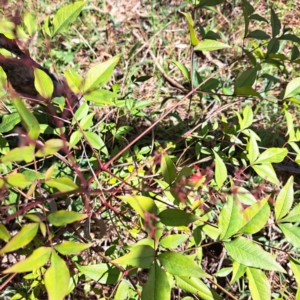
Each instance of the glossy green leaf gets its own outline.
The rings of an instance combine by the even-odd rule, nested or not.
[[[36,89],[41,96],[46,99],[50,99],[53,93],[54,89],[53,81],[52,80],[49,75],[42,70],[38,68],[35,68],[34,71],[34,84]]]
[[[262,100],[263,99],[261,95],[250,86],[245,86],[241,87],[235,88],[234,92],[236,95],[247,96],[253,96],[257,97]]]
[[[297,226],[293,224],[290,224],[286,223],[284,224],[280,224],[278,225],[279,227],[282,231],[287,241],[292,245],[297,248],[300,248],[300,228]]]
[[[68,67],[68,69],[63,71],[65,77],[67,81],[68,85],[71,89],[71,90],[77,94],[80,94],[81,84],[82,86],[83,79],[79,74],[75,72],[76,71]],[[75,113],[76,116],[77,111],[80,110],[83,105],[84,104],[88,105],[86,104],[88,103],[84,102],[83,103],[78,109]]]
[[[164,270],[161,269],[157,263],[156,261],[151,267],[149,272],[148,274],[148,278],[147,282],[143,288],[141,300],[149,300],[166,299],[170,299],[171,293],[171,287],[168,280],[167,276]]]
[[[60,178],[50,179],[45,181],[45,184],[49,186],[50,187],[55,188],[61,192],[67,192],[72,191],[78,189],[78,187],[70,178],[66,177],[62,177]]]
[[[288,152],[289,151],[285,148],[270,148],[266,150],[261,154],[260,155],[254,163],[255,164],[276,163],[279,163],[283,161],[283,160],[286,156]]]
[[[74,118],[73,117],[72,124],[76,124],[75,119],[76,118],[77,121],[80,121],[81,120],[88,115],[89,107],[89,106],[86,101],[84,102],[83,102],[81,106],[76,111],[74,115],[76,117]]]
[[[264,227],[268,220],[270,216],[271,211],[270,206],[268,201],[269,197],[269,196],[265,197],[265,198],[246,208],[243,213],[243,222],[242,226],[239,230],[240,234],[241,233],[253,234],[259,231]]]
[[[277,263],[275,259],[272,255],[265,251],[258,245],[252,241],[243,237],[239,237],[229,242],[224,242],[225,247],[228,253],[232,258],[234,260],[240,263],[249,267],[260,268],[260,269],[269,270],[279,271],[285,273],[287,272]]]
[[[72,211],[70,211],[61,210],[49,214],[47,217],[48,221],[55,226],[62,226],[73,223],[74,222],[82,220],[88,217],[88,215],[87,214],[83,214]]]
[[[186,66],[179,62],[175,60],[171,60],[172,63],[180,70],[182,74],[189,83],[190,81],[190,73],[186,67]]]
[[[156,214],[156,213],[158,209],[153,199],[149,197],[144,196],[132,195],[127,195],[125,196],[118,196],[119,199],[126,202],[143,218],[145,218],[144,211],[154,214]]]
[[[176,174],[176,169],[173,162],[167,154],[166,153],[162,155],[161,162],[161,169],[164,180],[169,184],[170,184],[175,180]]]
[[[0,248],[0,254],[11,252],[29,244],[33,239],[36,235],[39,227],[39,223],[31,223],[23,226],[19,232],[13,237],[10,240],[1,250]]]
[[[212,226],[208,224],[205,224],[202,228],[203,232],[208,236],[215,241],[219,239],[220,235],[220,229],[216,227]]]
[[[235,200],[236,201],[246,205],[251,205],[257,202],[257,199],[252,195],[250,191],[243,187],[236,187],[235,185],[234,189],[236,189],[236,193],[234,194]]]
[[[161,263],[166,270],[168,272],[173,275],[182,276],[186,276],[199,277],[203,278],[204,277],[211,277],[203,271],[201,267],[196,264],[191,258],[183,255],[179,253],[171,252],[165,252],[158,255],[158,258]]]
[[[36,153],[36,157],[42,157],[46,156],[51,155],[57,152],[68,145],[66,141],[59,139],[51,139],[46,141],[43,147],[39,149]]]
[[[39,136],[40,132],[40,128],[39,123],[36,118],[33,114],[27,107],[21,99],[17,98],[12,98],[11,100],[16,109],[20,116],[22,121],[22,123],[27,131],[29,136],[33,139],[36,140]]]
[[[106,263],[103,263],[99,264],[83,266],[78,265],[80,264],[75,264],[80,272],[81,273],[101,284],[114,284],[118,281],[122,274],[121,273],[119,269]]]
[[[233,198],[233,195],[228,195],[226,198],[226,202],[223,207],[220,213],[218,222],[218,226],[221,230],[220,239],[227,239],[229,238],[236,233],[237,233],[241,226],[243,221],[243,217],[242,208]]]
[[[247,276],[249,283],[249,289],[253,300],[266,300],[271,299],[271,287],[268,279],[264,272],[260,270],[253,268],[247,268],[246,271]]]
[[[13,114],[5,115],[2,118],[2,122],[0,125],[0,133],[4,133],[12,130],[21,120],[21,119],[18,113],[11,113]]]
[[[242,72],[237,78],[235,81],[234,85],[235,89],[242,87],[251,87],[254,83],[256,79],[257,75],[257,68],[254,67]]]
[[[40,268],[45,265],[48,261],[52,252],[52,251],[51,247],[41,247],[35,250],[34,250],[32,254],[28,257],[26,259],[22,260],[3,272],[3,273],[7,274],[8,273],[16,273],[27,272],[35,270]]]
[[[6,241],[6,242],[9,241],[11,237],[8,230],[7,229],[3,224],[0,224],[0,239]]]
[[[168,248],[170,249],[175,248],[180,245],[184,243],[189,237],[189,235],[185,234],[174,234],[167,236],[160,240],[160,245],[164,247],[164,248]]]
[[[75,131],[71,134],[69,142],[70,146],[76,146],[80,140],[83,136],[83,134],[79,131],[81,130],[77,130]]]
[[[86,243],[78,243],[71,241],[65,241],[64,243],[58,244],[54,246],[55,250],[61,254],[66,255],[68,255],[78,253],[86,249],[87,249],[93,245],[92,243],[84,244]]]
[[[53,38],[56,34],[61,33],[67,29],[71,23],[75,20],[82,10],[86,3],[86,1],[79,1],[65,6],[58,10],[54,16],[53,21],[53,29],[51,33],[51,35]]]
[[[205,300],[221,300],[221,298],[214,292],[208,288],[206,284],[201,280],[199,278],[187,276],[175,276],[176,283],[178,287],[188,292]]]
[[[217,184],[219,189],[223,186],[224,183],[227,178],[227,170],[226,166],[224,162],[217,153],[213,150],[213,151],[215,158],[215,180]]]
[[[154,261],[155,255],[155,250],[151,247],[147,245],[140,245],[142,246],[137,246],[132,249],[129,253],[121,257],[114,260],[113,261],[114,263],[122,265],[130,265],[142,268],[149,268],[153,261]]]
[[[199,217],[193,214],[177,209],[166,209],[159,214],[158,217],[163,224],[169,226],[186,226],[191,223],[197,220],[199,220]]]
[[[294,78],[287,84],[285,92],[284,97],[283,99],[287,99],[291,97],[293,97],[300,93],[300,77],[295,77],[297,78]]]
[[[221,42],[215,41],[217,40],[211,40],[207,39],[202,41],[201,41],[196,45],[195,50],[196,51],[211,51],[220,50],[226,48],[230,48],[232,47],[228,45]]]
[[[283,218],[290,210],[292,206],[294,199],[294,191],[293,186],[294,182],[294,178],[292,175],[288,180],[284,186],[280,191],[277,197],[275,205],[275,218],[277,221]]]
[[[118,55],[104,62],[99,63],[94,66],[87,72],[85,77],[84,82],[82,89],[82,93],[86,93],[96,88],[104,85],[109,81],[115,67],[119,61],[120,57],[119,55]]]
[[[23,174],[19,173],[10,173],[12,174],[8,174],[5,178],[6,179],[8,184],[12,186],[22,188],[22,189],[32,184],[32,181],[27,179]]]
[[[117,98],[118,96],[118,94],[102,89],[96,89],[98,90],[94,90],[84,95],[84,96],[87,101],[91,101],[97,104],[97,106],[108,105],[115,106],[115,104],[113,100]]]
[[[230,283],[231,284],[232,284],[237,280],[243,276],[246,271],[247,267],[245,265],[241,264],[236,261],[233,261],[232,268],[232,277]]]
[[[51,264],[50,268],[46,272],[44,278],[45,285],[48,295],[48,300],[63,300],[67,293],[69,284],[70,276],[69,270],[64,260],[58,256],[54,250],[51,257]]]
[[[280,220],[280,222],[299,222],[300,218],[300,203],[298,203],[287,216]],[[276,207],[276,204],[275,205]]]
[[[280,183],[274,170],[274,169],[271,164],[266,163],[263,165],[253,165],[252,167],[255,171],[261,178],[273,183],[278,186],[280,185]]]
[[[198,37],[197,39],[196,34],[194,28],[194,22],[192,18],[190,13],[183,13],[183,12],[181,13],[185,16],[188,23],[189,30],[190,34],[190,41],[192,46],[196,46],[199,42]]]

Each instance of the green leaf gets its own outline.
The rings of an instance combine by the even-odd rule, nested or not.
[[[221,300],[221,298],[214,292],[207,287],[199,278],[193,277],[175,276],[176,283],[178,287],[184,290],[205,300]]]
[[[199,266],[190,258],[179,253],[171,252],[165,252],[163,253],[158,255],[158,258],[161,263],[166,270],[168,272],[173,275],[181,276],[204,277],[211,277],[203,271],[200,266]]]
[[[290,256],[289,258],[290,258],[289,260],[291,267],[293,273],[296,281],[299,287],[300,285],[300,261]]]
[[[190,14],[191,13],[183,13],[183,12],[181,13],[185,16],[188,23],[189,30],[190,34],[190,41],[192,46],[196,46],[199,42],[198,38],[196,36],[194,28],[194,22]]]
[[[23,174],[19,173],[12,173],[5,176],[5,178],[10,186],[18,187],[22,189],[32,184],[32,181],[27,179]]]
[[[83,118],[80,122],[80,126],[82,130],[85,130],[91,128],[93,125],[93,118],[95,114],[96,113],[92,113],[88,115]]]
[[[191,223],[200,219],[199,217],[193,214],[177,209],[166,209],[159,214],[158,217],[163,224],[167,226],[186,226]]]
[[[298,203],[286,217],[280,220],[280,222],[299,222],[300,218],[300,203]],[[275,210],[276,208],[276,203],[275,205]]]
[[[71,147],[77,145],[78,141],[79,142],[83,135],[81,132],[82,131],[77,130],[75,131],[71,134],[69,143]]]
[[[45,285],[48,295],[48,300],[63,300],[67,293],[69,284],[70,276],[69,270],[64,260],[57,255],[53,250],[51,258],[51,264],[50,268],[46,272],[44,278]]]
[[[12,130],[21,120],[21,119],[18,113],[11,113],[13,114],[5,115],[2,118],[2,122],[0,125],[0,133],[4,133]]]
[[[252,167],[255,171],[261,178],[273,183],[278,186],[280,185],[280,183],[273,168],[271,164],[264,163],[266,164],[262,165],[253,165]]]
[[[280,191],[277,197],[275,205],[275,218],[277,221],[283,218],[290,210],[292,206],[294,199],[294,190],[293,188],[294,178],[292,175],[288,180],[285,185]]]
[[[151,267],[149,272],[148,275],[148,279],[143,289],[141,300],[145,300],[170,299],[171,289],[166,273],[161,269],[157,263],[156,261]]]
[[[123,280],[124,281],[121,281],[117,289],[116,293],[114,297],[114,300],[127,300],[129,296],[130,290],[130,285],[127,281]]]
[[[271,7],[271,20],[272,34],[272,38],[274,38],[280,33],[281,25],[280,21],[278,17],[275,13],[275,12]]]
[[[104,142],[100,136],[101,135],[94,133],[96,132],[85,132],[85,135],[88,141],[91,145],[94,148],[101,151],[103,153],[107,155],[108,155],[108,151]]]
[[[213,40],[205,39],[207,40],[200,41],[196,46],[194,50],[197,51],[213,51],[222,49],[226,48],[230,48],[232,47],[228,45],[221,42],[215,41],[217,40]]]
[[[256,159],[258,158],[259,154],[259,150],[255,136],[253,132],[251,131],[250,130],[250,135],[249,139],[247,143],[247,149],[248,153],[247,156],[249,160],[250,164],[253,164]]]
[[[261,95],[250,86],[245,86],[236,88],[235,89],[234,93],[237,95],[246,96],[252,96],[257,97],[262,100],[263,99]]]
[[[202,228],[203,232],[208,236],[215,241],[219,239],[220,233],[220,229],[215,227],[208,224],[205,224]]]
[[[297,248],[300,248],[300,228],[297,226],[293,224],[279,224],[278,226],[282,231],[287,241],[292,245]]]
[[[255,164],[278,163],[279,163],[283,161],[288,152],[289,151],[285,148],[269,148],[263,152],[254,163]]]
[[[173,162],[167,154],[163,154],[161,160],[161,169],[164,180],[169,184],[170,184],[175,180],[176,176],[176,169]]]
[[[293,97],[300,93],[300,77],[297,77],[293,79],[287,84],[285,92],[283,99],[287,99],[291,97]]]
[[[8,273],[16,273],[27,272],[35,270],[40,268],[45,265],[48,261],[52,252],[52,251],[51,247],[41,247],[35,250],[34,250],[32,254],[28,257],[26,259],[22,260],[3,272],[3,273],[7,274]]]
[[[19,232],[13,237],[10,240],[1,250],[0,248],[0,254],[11,252],[29,244],[33,239],[36,235],[39,227],[39,223],[31,223],[23,226]]]
[[[182,74],[189,83],[190,81],[190,73],[186,67],[186,66],[179,62],[175,60],[171,60],[172,63],[180,70]]]
[[[184,243],[189,237],[189,235],[185,234],[174,234],[167,236],[160,240],[160,242],[159,242],[162,247],[171,249],[176,247]]]
[[[259,231],[264,227],[268,220],[270,216],[270,212],[271,212],[269,203],[268,202],[269,196],[268,196],[263,199],[252,205],[244,210],[243,217],[244,217],[242,226],[239,230],[240,234],[241,233],[253,234]]]
[[[27,29],[27,31],[31,37],[37,32],[37,24],[36,17],[33,16],[32,13],[27,11],[24,16],[24,23]]]
[[[279,43],[278,39],[274,38],[275,39],[271,39],[268,43],[267,52],[271,58],[271,55],[276,54],[278,52],[280,44]]]
[[[223,186],[224,183],[227,178],[227,169],[224,162],[223,161],[217,153],[213,150],[213,152],[215,156],[215,180],[217,184],[219,189]]]
[[[242,0],[242,6],[244,19],[245,25],[245,31],[244,36],[246,37],[248,33],[249,21],[249,16],[254,12],[254,8],[252,6],[247,0]]]
[[[46,141],[43,147],[36,152],[36,157],[43,157],[57,153],[60,150],[68,145],[66,141],[59,139],[51,139]]]
[[[142,246],[137,246],[132,249],[129,253],[123,256],[112,261],[114,263],[122,265],[130,265],[142,268],[149,268],[152,263],[153,263],[155,256],[155,251],[151,246],[145,245],[140,245]]]
[[[236,261],[233,261],[232,270],[232,277],[230,283],[231,284],[232,284],[242,276],[243,276],[247,268],[245,265],[241,264]]]
[[[28,146],[20,147],[15,148],[10,151],[0,159],[2,163],[15,162],[24,161],[27,163],[29,163],[33,161],[34,159],[34,146],[32,145]]]
[[[286,271],[278,264],[273,256],[267,252],[263,250],[260,246],[246,238],[242,237],[239,237],[229,242],[224,242],[225,247],[229,255],[236,261],[246,266],[251,267],[268,270],[272,270],[281,272],[286,273]]]
[[[234,85],[236,91],[237,88],[244,87],[251,87],[254,83],[256,79],[257,75],[257,69],[258,68],[254,67],[240,73],[236,79]]]
[[[48,221],[55,226],[62,226],[73,223],[73,222],[80,221],[88,217],[88,215],[87,214],[83,214],[72,211],[70,211],[61,210],[49,214],[47,217]]]
[[[74,117],[72,121],[72,124],[76,124],[75,119],[78,121],[82,120],[82,119],[88,115],[89,107],[89,106],[86,101],[82,103],[76,112],[75,111]]]
[[[270,36],[268,34],[261,30],[255,30],[251,32],[250,32],[247,37],[248,38],[252,38],[260,40],[265,40],[270,39]]]
[[[246,271],[247,276],[249,283],[249,289],[253,300],[266,300],[271,299],[271,289],[269,281],[265,274],[265,273],[260,270],[252,268],[247,268]]]
[[[8,230],[7,229],[3,224],[0,224],[0,239],[6,241],[6,242],[9,241],[11,237]]]
[[[68,70],[64,70],[63,72],[68,84],[68,85],[74,93],[79,94],[80,94],[80,88],[82,84],[83,78],[71,68],[68,68]],[[76,116],[77,111],[81,109],[82,106],[80,106],[76,112],[75,114]]]
[[[46,180],[45,183],[47,185],[50,187],[58,189],[61,192],[67,192],[72,191],[78,189],[78,187],[70,178],[66,177],[61,177],[63,178],[58,178]]]
[[[103,86],[109,81],[115,67],[119,61],[120,57],[120,55],[118,55],[104,62],[99,63],[94,66],[87,72],[82,89],[82,93],[87,93],[92,90],[101,86]]]
[[[128,195],[124,196],[118,196],[118,198],[128,203],[143,219],[145,218],[144,211],[154,214],[158,211],[158,209],[153,199],[149,197],[144,196],[132,195]]]
[[[229,238],[236,233],[237,233],[241,226],[243,221],[242,207],[235,201],[233,199],[233,195],[228,195],[226,199],[226,202],[223,207],[220,213],[218,223],[218,227],[219,227],[221,231],[220,235],[220,239],[227,239]]]
[[[199,6],[199,7],[210,6],[215,6],[219,4],[223,3],[223,0],[201,0]]]
[[[11,100],[16,109],[20,116],[23,124],[27,131],[29,136],[34,140],[38,139],[40,132],[40,128],[39,123],[31,111],[27,108],[22,100],[18,98],[12,98]]]
[[[113,92],[101,89],[97,89],[99,90],[94,90],[84,95],[84,96],[87,101],[91,101],[97,104],[97,106],[109,105],[114,106],[115,106],[114,101],[112,101],[118,97],[118,94],[114,93]]]
[[[50,99],[53,93],[54,89],[53,81],[52,80],[49,76],[49,75],[45,73],[46,72],[38,68],[35,68],[34,71],[34,84],[36,89],[41,96],[46,99]]]
[[[244,108],[243,113],[243,119],[239,123],[240,127],[239,131],[242,131],[247,128],[251,126],[253,122],[253,113],[252,108],[248,105]]]
[[[257,14],[252,14],[249,18],[249,19],[258,21],[268,23],[268,21],[264,18],[261,16]]]
[[[53,30],[51,34],[53,38],[56,34],[61,33],[75,20],[82,10],[86,3],[86,1],[79,1],[74,3],[73,3],[63,7],[56,12],[53,19]]]
[[[84,266],[80,266],[79,264],[75,264],[80,272],[81,273],[99,283],[100,284],[115,284],[120,278],[122,274],[119,269],[106,263],[103,263],[99,264]]]
[[[93,245],[92,243],[85,244],[83,243],[78,243],[71,241],[64,241],[63,243],[55,245],[54,247],[56,251],[57,251],[61,254],[65,255],[69,255],[78,253],[86,249],[87,249]]]

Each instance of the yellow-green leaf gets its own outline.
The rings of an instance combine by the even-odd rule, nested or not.
[[[88,215],[87,214],[83,214],[71,211],[60,210],[49,214],[47,217],[48,221],[55,226],[62,226],[68,224],[85,219]]]
[[[63,178],[58,178],[46,180],[45,183],[47,185],[50,187],[56,188],[57,189],[61,192],[67,192],[72,191],[76,189],[78,189],[78,187],[71,179],[66,177],[61,177]]]

